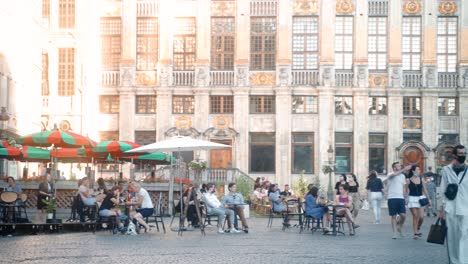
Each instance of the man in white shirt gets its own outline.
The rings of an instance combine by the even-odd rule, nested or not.
[[[412,165],[408,165],[402,169],[402,165],[395,161],[392,165],[393,172],[388,175],[387,181],[388,191],[387,195],[389,215],[391,216],[391,220],[393,233],[392,239],[397,239],[397,232],[400,237],[403,237],[401,230],[405,220],[406,216],[406,206],[405,199],[408,195],[405,190],[406,178],[403,172],[409,170]]]
[[[453,159],[452,163],[444,167],[441,172],[442,178],[440,188],[445,194],[448,184],[458,184],[458,190],[454,200],[450,200],[443,194],[443,203],[439,210],[439,217],[446,218],[447,226],[447,245],[450,264],[468,264],[468,205],[468,166],[465,164],[467,152],[466,148],[462,145],[458,145],[453,148]]]
[[[224,217],[225,215],[229,216],[229,220],[228,224],[230,228],[229,232],[234,233],[239,233],[241,232],[234,227],[234,211],[230,209],[224,207],[222,203],[218,199],[215,194],[216,190],[214,183],[207,183],[207,191],[203,197],[203,201],[207,208],[207,214],[213,214],[218,216],[218,233],[224,233],[222,226],[224,222]]]
[[[138,183],[132,182],[129,186],[130,190],[135,192],[136,196],[136,201],[127,201],[125,204],[128,206],[139,206],[140,208],[130,213],[130,219],[137,219],[138,223],[145,227],[145,232],[150,231],[150,227],[143,219],[152,215],[154,211],[154,207],[149,194],[146,190],[141,187]]]

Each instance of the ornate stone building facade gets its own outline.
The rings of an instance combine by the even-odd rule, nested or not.
[[[307,177],[321,177],[322,183],[328,182],[328,176],[322,173],[323,166],[333,162],[339,172],[355,172],[362,182],[371,169],[385,175],[394,160],[420,164],[425,171],[428,166],[437,167],[446,162],[446,146],[468,142],[468,48],[468,23],[468,4],[464,1],[426,0],[193,0],[116,0],[98,1],[92,6],[81,1],[49,0],[51,22],[68,23],[54,17],[60,15],[61,3],[74,4],[77,21],[63,38],[75,42],[70,44],[75,49],[75,96],[80,82],[82,90],[94,104],[82,100],[81,118],[68,120],[71,127],[84,127],[84,131],[98,131],[99,140],[114,138],[150,143],[178,134],[230,144],[233,149],[195,153],[184,153],[186,159],[197,158],[207,160],[212,167],[236,167],[253,177],[264,176],[275,182],[287,183],[303,171]],[[56,98],[67,97],[67,83],[59,83]],[[70,51],[52,48],[65,61]],[[63,69],[72,64],[63,61]]]

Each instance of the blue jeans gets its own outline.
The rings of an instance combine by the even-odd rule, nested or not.
[[[229,225],[232,227],[234,223],[234,217],[235,215],[233,210],[220,207],[221,208],[208,208],[208,214],[218,215],[218,227],[222,227],[225,215],[229,216]]]

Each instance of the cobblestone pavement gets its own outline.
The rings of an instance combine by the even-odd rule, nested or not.
[[[285,231],[281,231],[281,220],[276,218],[271,229],[266,228],[267,218],[249,218],[250,234],[217,234],[214,227],[206,227],[206,236],[201,236],[199,230],[183,232],[183,236],[178,236],[176,232],[169,231],[165,235],[154,230],[150,233],[136,236],[114,235],[107,231],[100,231],[95,234],[84,233],[41,234],[34,236],[26,236],[0,237],[0,263],[159,263],[285,263],[318,263],[322,264],[385,263],[447,263],[445,246],[430,244],[425,242],[429,227],[435,218],[426,218],[422,229],[423,239],[413,241],[410,221],[411,215],[404,226],[405,239],[391,240],[391,229],[386,209],[381,212],[385,217],[381,225],[373,225],[371,211],[361,211],[357,221],[361,226],[354,237],[348,235],[335,237],[323,235],[319,232],[312,234],[308,231],[299,234],[298,228],[292,227]],[[165,219],[167,226],[171,219]]]

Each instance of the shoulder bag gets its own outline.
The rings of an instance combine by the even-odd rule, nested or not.
[[[468,169],[468,168],[465,168],[464,172],[461,179],[458,184],[454,183],[452,183],[448,184],[445,192],[444,193],[444,194],[448,200],[453,200],[456,198],[458,190],[458,186],[463,180],[465,176],[466,172]]]

